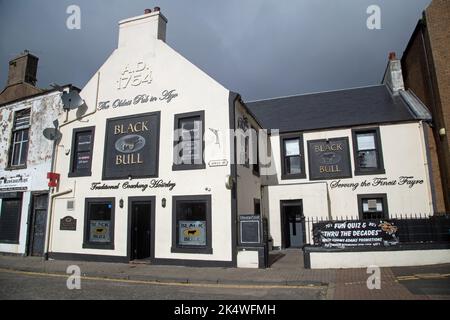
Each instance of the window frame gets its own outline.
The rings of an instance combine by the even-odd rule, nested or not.
[[[174,121],[173,152],[172,167],[172,171],[190,170],[194,170],[205,169],[206,167],[204,156],[205,148],[205,141],[204,137],[205,133],[205,110],[200,110],[202,111],[197,111],[185,113],[177,114],[174,115]],[[201,134],[202,144],[202,148],[201,152],[202,162],[201,164],[197,164],[193,163],[189,164],[174,164],[175,153],[175,149],[176,145],[181,141],[179,140],[175,140],[175,132],[179,129],[179,124],[180,120],[187,118],[192,118],[195,117],[199,117],[202,124],[202,130]]]
[[[385,174],[383,155],[379,127],[372,127],[368,128],[352,129],[352,136],[354,167],[355,168],[354,173],[355,176],[362,175],[366,175]],[[365,133],[374,133],[375,145],[375,149],[377,157],[377,161],[378,167],[374,169],[361,168],[359,165],[358,156],[358,146],[357,135]]]
[[[31,115],[31,108],[27,108],[23,109],[14,111],[14,118],[12,130],[11,129],[10,143],[8,151],[8,160],[6,169],[10,170],[14,170],[23,169],[27,168],[28,153],[29,149],[30,139]],[[23,164],[13,165],[14,153],[15,146],[16,144],[20,145],[19,162],[23,151],[22,144],[26,141],[27,145],[25,152],[26,154],[25,163]],[[16,121],[19,113],[24,112],[28,110],[30,119],[27,126],[20,127],[18,130],[16,127]],[[16,133],[25,131],[28,131],[28,140],[21,140],[21,143],[15,143],[15,137]],[[23,139],[23,132],[22,137]]]
[[[212,243],[212,211],[211,206],[212,202],[211,195],[193,195],[189,196],[172,196],[172,242],[171,253],[182,253],[205,254],[213,254]],[[178,234],[177,207],[178,202],[206,202],[206,246],[194,246],[178,245]]]
[[[91,127],[77,128],[73,129],[72,136],[71,151],[69,172],[67,177],[75,177],[92,176],[92,162],[95,138],[95,126],[89,126]],[[75,166],[75,158],[78,151],[75,150],[76,146],[76,138],[79,133],[82,133],[90,131],[92,136],[91,148],[90,149],[91,156],[89,164],[89,169],[75,171],[74,164]]]
[[[368,199],[380,199],[382,200],[383,212],[383,217],[379,219],[389,219],[389,211],[388,207],[387,194],[385,193],[379,193],[377,194],[359,194],[357,195],[358,207],[359,218],[362,220],[375,220],[373,219],[364,219],[363,205],[362,204],[363,200]]]
[[[259,138],[258,129],[254,128],[256,127],[251,126],[250,128],[255,131],[256,145],[256,151],[252,149],[252,154],[256,155],[256,163],[253,163],[252,166],[252,172],[254,176],[260,177],[260,168],[259,145]],[[251,131],[252,133],[254,132],[252,131]]]
[[[114,250],[115,236],[115,198],[85,198],[84,218],[83,235],[84,233],[83,242],[83,246],[82,244],[83,249],[95,249],[110,250]],[[110,201],[112,206],[111,211],[111,230],[110,239],[111,239],[110,243],[94,243],[89,241],[89,232],[88,223],[89,219],[88,219],[90,204],[97,204],[106,203]]]
[[[306,178],[305,163],[305,157],[304,146],[303,133],[294,133],[292,134],[284,134],[280,135],[280,148],[281,170],[282,168],[281,175],[281,180],[294,179],[302,179]],[[294,174],[290,174],[286,172],[286,167],[285,162],[286,158],[285,153],[285,146],[284,141],[293,139],[298,139],[299,142],[300,164],[301,173]]]
[[[254,215],[261,215],[261,199],[258,198],[254,198],[253,201],[254,211]],[[257,212],[258,211],[260,212]]]
[[[4,197],[0,197],[0,217],[3,213],[1,212],[3,208],[4,203],[5,199],[6,201],[10,200],[14,201],[15,200],[20,202],[18,213],[17,222],[17,226],[15,231],[16,233],[16,237],[14,240],[6,239],[0,240],[0,244],[19,244],[20,242],[20,233],[22,218],[23,202],[24,198],[22,192],[17,192],[19,193],[11,193]]]

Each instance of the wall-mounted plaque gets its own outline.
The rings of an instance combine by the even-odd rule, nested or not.
[[[103,180],[116,179],[139,178],[152,177],[157,176],[158,172],[159,144],[159,128],[160,114],[157,112],[110,119],[107,119],[104,155]]]
[[[254,245],[261,244],[261,217],[258,215],[239,215],[239,230],[240,228],[239,236],[239,240],[240,244],[245,245]]]
[[[225,159],[221,160],[213,160],[209,161],[208,165],[210,166],[208,167],[215,167],[226,166],[228,165],[228,161]]]
[[[308,141],[309,172],[310,180],[320,180],[352,177],[351,171],[350,156],[348,139],[346,136],[341,138],[314,140]]]
[[[76,231],[76,227],[77,219],[76,219],[71,216],[67,216],[61,219],[60,220],[60,230],[71,231]]]

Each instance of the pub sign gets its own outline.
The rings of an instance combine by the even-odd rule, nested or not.
[[[352,177],[350,161],[349,143],[347,137],[340,138],[314,140],[308,141],[309,168],[310,180],[319,180],[341,178],[347,178]]]
[[[158,175],[159,129],[160,113],[149,113],[117,118],[108,119],[106,126],[103,174],[103,180],[114,179],[126,179],[130,177],[137,178],[154,177]]]

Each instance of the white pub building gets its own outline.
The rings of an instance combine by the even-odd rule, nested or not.
[[[433,199],[423,127],[430,118],[426,109],[411,93],[399,87],[397,60],[391,60],[386,73],[386,84],[372,87],[243,103],[238,94],[231,92],[188,61],[165,43],[166,19],[156,7],[143,15],[120,21],[118,47],[80,92],[85,107],[69,111],[59,117],[62,138],[56,148],[53,172],[60,174],[59,184],[52,192],[49,208],[48,254],[50,258],[125,262],[143,258],[154,264],[174,264],[200,266],[262,267],[268,247],[256,245],[273,239],[273,247],[300,247],[312,241],[306,237],[304,218],[320,216],[331,219],[340,216],[367,218],[389,218],[398,213],[433,213]],[[268,136],[261,134],[256,144],[256,135],[248,135],[263,128],[271,130]],[[250,223],[262,217],[259,224]]]

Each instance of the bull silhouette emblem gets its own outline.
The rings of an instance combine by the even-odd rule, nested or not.
[[[200,234],[200,230],[198,229],[186,229],[184,232],[185,236],[199,236]]]
[[[96,234],[102,234],[106,233],[106,229],[104,228],[98,227],[100,228],[96,228],[95,231]]]
[[[333,152],[328,152],[321,155],[321,162],[324,164],[330,164],[330,165],[338,163],[341,159],[340,155],[337,154]]]
[[[122,146],[122,151],[133,151],[135,148],[136,144],[140,141],[139,137],[135,136],[131,137],[127,139],[124,139]]]
[[[139,135],[128,135],[123,137],[116,141],[115,146],[116,150],[122,153],[131,153],[136,152],[143,148],[145,144],[145,138]]]

